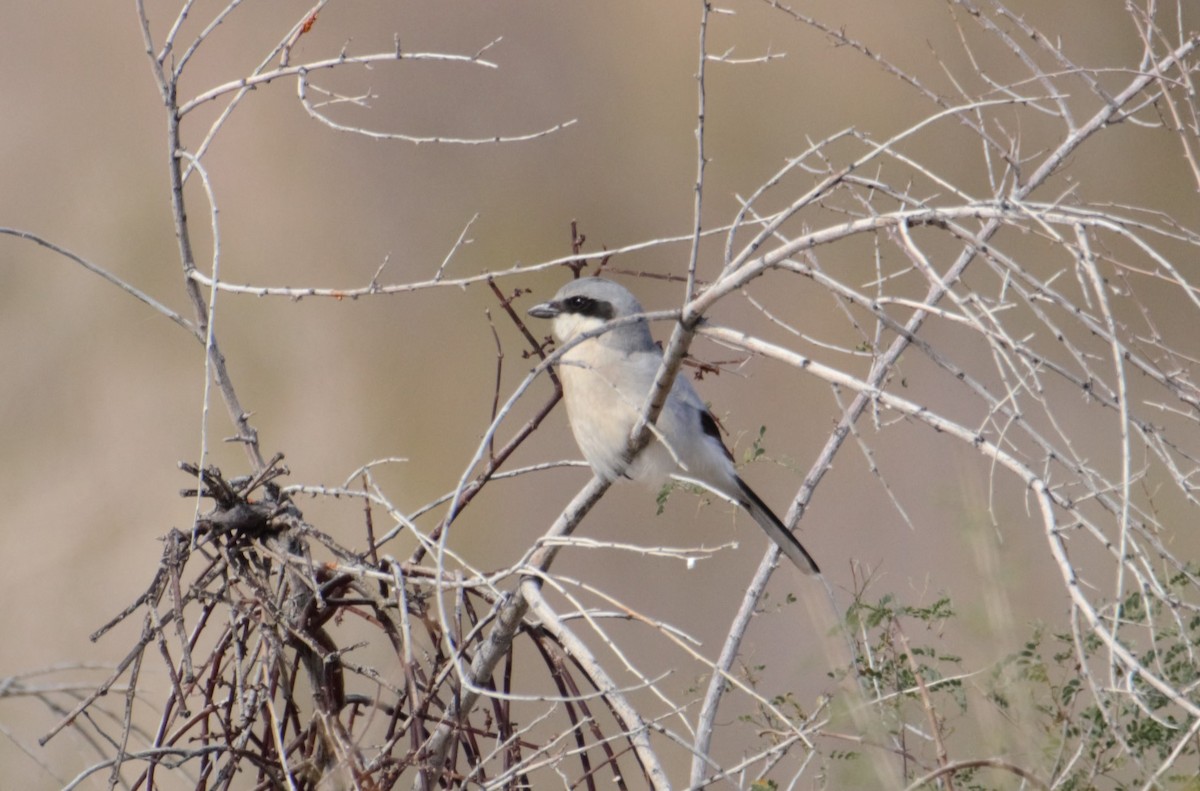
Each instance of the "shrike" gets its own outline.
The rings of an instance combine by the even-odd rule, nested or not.
[[[563,354],[558,366],[570,425],[581,452],[597,474],[612,481],[623,475],[657,488],[674,479],[698,485],[745,509],[797,567],[808,574],[819,574],[818,566],[804,547],[736,473],[731,454],[721,440],[718,424],[685,376],[676,376],[669,396],[655,424],[655,437],[631,462],[625,459],[626,446],[662,362],[662,353],[653,340],[646,320],[641,319],[617,326],[579,343]],[[599,278],[582,278],[566,284],[551,301],[535,305],[527,311],[534,317],[553,319],[553,334],[563,344],[612,320],[638,315],[645,311],[632,293],[617,283]]]

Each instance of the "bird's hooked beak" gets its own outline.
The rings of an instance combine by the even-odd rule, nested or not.
[[[562,311],[560,305],[555,301],[536,304],[528,309],[527,313],[531,316],[544,319],[552,319],[560,315]]]

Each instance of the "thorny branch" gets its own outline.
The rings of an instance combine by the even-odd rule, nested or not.
[[[180,54],[188,1],[158,44],[143,1],[136,10],[165,111],[172,210],[191,318],[184,318],[107,270],[33,233],[0,230],[52,250],[107,280],[197,337],[251,472],[231,479],[201,460],[183,468],[197,483],[183,494],[212,505],[186,532],[171,530],[145,592],[93,637],[139,614],[142,628],[126,656],[86,693],[77,689],[43,742],[68,728],[84,736],[101,758],[67,786],[104,771],[115,788],[132,767],[139,788],[184,767],[202,788],[228,788],[237,775],[262,787],[315,788],[335,777],[346,787],[532,786],[551,776],[583,787],[671,787],[669,753],[689,758],[692,787],[769,775],[798,782],[835,762],[825,742],[843,739],[824,700],[807,713],[734,671],[774,570],[774,548],[761,562],[714,658],[679,628],[550,567],[576,527],[610,484],[594,478],[574,497],[546,534],[506,569],[478,570],[454,553],[455,522],[484,487],[555,465],[502,468],[553,409],[559,389],[500,444],[522,398],[565,349],[550,350],[520,319],[525,278],[540,271],[690,243],[686,261],[667,275],[685,283],[673,309],[646,316],[673,323],[660,382],[643,410],[651,423],[694,336],[712,340],[852,395],[796,492],[786,521],[797,526],[865,413],[873,416],[876,440],[859,439],[866,454],[894,426],[916,426],[990,464],[989,497],[1024,498],[1064,591],[1079,694],[1094,702],[1094,722],[1127,763],[1083,754],[1032,769],[1006,757],[961,758],[942,730],[940,688],[897,626],[898,689],[885,689],[865,630],[848,636],[855,675],[840,690],[881,765],[896,756],[904,783],[960,787],[962,773],[992,768],[1036,787],[1060,787],[1078,770],[1090,779],[1121,763],[1148,787],[1196,762],[1200,709],[1195,680],[1199,571],[1172,548],[1178,514],[1194,515],[1200,466],[1195,341],[1158,313],[1162,292],[1194,328],[1200,295],[1191,267],[1200,239],[1190,220],[1053,190],[1081,151],[1115,127],[1133,127],[1176,144],[1195,186],[1198,131],[1194,83],[1200,39],[1153,4],[1129,11],[1144,47],[1140,63],[1114,76],[1075,63],[1066,47],[999,3],[949,2],[976,81],[953,79],[954,102],[841,29],[772,1],[766,4],[781,21],[856,51],[929,105],[926,117],[880,138],[852,128],[807,145],[748,197],[728,225],[705,229],[707,81],[709,70],[764,65],[782,55],[739,60],[706,52],[718,9],[703,3],[699,27],[694,223],[689,233],[588,252],[575,230],[571,255],[531,265],[445,276],[467,230],[430,275],[380,284],[383,267],[356,289],[235,285],[222,280],[215,189],[203,161],[211,143],[251,89],[294,78],[303,109],[331,129],[387,141],[498,142],[539,138],[572,124],[484,141],[368,130],[336,121],[327,109],[348,99],[309,82],[329,70],[420,60],[494,69],[482,54],[443,55],[400,50],[291,63],[296,45],[331,3],[318,1],[250,72],[182,100],[177,94],[184,69],[218,25],[231,23],[240,1],[229,2]],[[491,421],[456,485],[433,502],[409,512],[393,503],[367,464],[342,487],[282,486],[282,456],[265,458],[218,344],[216,296],[367,297],[486,282],[539,365],[505,398],[500,335]],[[829,295],[862,343],[829,342],[815,355],[785,341],[813,337],[796,316],[754,301],[784,334],[785,343],[708,322],[712,308],[750,288],[798,281]],[[987,197],[954,183],[906,146],[950,125],[963,125],[976,139]],[[634,624],[708,675],[707,689],[685,700],[622,645],[615,623]],[[300,494],[361,501],[366,549],[352,550],[305,520],[295,498]],[[718,711],[734,697],[763,716],[766,747],[731,757],[718,738]],[[204,182],[214,257],[203,267],[193,250],[184,186],[193,175]],[[831,251],[863,237],[877,250],[876,277],[865,285],[844,274]],[[136,709],[154,651],[165,669],[165,695],[148,730]],[[900,698],[919,702],[920,717],[875,742],[867,724]],[[183,121],[209,102],[227,102],[194,153],[185,151]],[[1002,80],[977,65],[989,46],[1015,56],[1024,74]],[[921,396],[904,392],[903,356],[927,362]],[[608,551],[694,559],[688,551],[607,543]],[[107,719],[95,715],[108,691],[123,692],[124,710]],[[726,236],[720,266],[704,265],[704,242]],[[407,562],[384,550],[403,533],[416,542]],[[1150,723],[1165,732],[1154,758],[1139,742]],[[1053,132],[1010,133],[1011,120],[1029,116]],[[427,530],[419,518],[438,507],[445,515]],[[0,690],[27,690],[29,685],[6,679]],[[907,741],[924,726],[927,745]]]

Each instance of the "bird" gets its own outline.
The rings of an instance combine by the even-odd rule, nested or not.
[[[657,375],[663,356],[651,333],[646,318],[635,318],[582,340],[565,351],[557,362],[569,423],[579,449],[597,475],[612,482],[623,476],[659,489],[672,479],[697,485],[743,508],[801,571],[813,575],[821,573],[813,557],[737,473],[731,453],[720,438],[720,426],[689,380],[678,375],[652,430],[652,440],[632,459],[626,459],[627,445]],[[596,332],[614,320],[640,316],[645,312],[633,293],[619,283],[601,277],[584,277],[567,282],[552,299],[527,309],[530,316],[551,320],[555,340],[564,345],[583,335]]]

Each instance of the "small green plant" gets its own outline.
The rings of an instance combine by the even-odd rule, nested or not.
[[[1196,725],[1167,695],[1114,667],[1111,678],[1104,662],[1108,650],[1095,635],[1060,632],[1048,636],[1040,625],[1023,647],[995,670],[990,698],[1003,712],[1012,713],[1011,692],[1020,688],[1034,700],[1035,721],[1030,724],[1040,732],[1044,755],[1060,788],[1076,791],[1095,788],[1124,789],[1161,788],[1200,789],[1196,773],[1200,744],[1192,732]],[[1200,675],[1196,650],[1200,643],[1200,614],[1175,612],[1159,598],[1148,599],[1135,590],[1115,610],[1127,645],[1144,667],[1153,668],[1176,689],[1195,691]],[[1181,593],[1196,577],[1189,568],[1171,580],[1171,587]]]
[[[754,462],[766,455],[765,440],[766,426],[760,426],[757,436],[752,442],[750,447],[745,452],[743,458],[745,465]]]
[[[827,730],[834,742],[824,752],[831,769],[839,763],[851,774],[868,768],[864,761],[886,751],[889,759],[875,767],[895,765],[901,782],[912,787],[964,789],[1051,788],[1070,791],[1199,790],[1200,745],[1196,722],[1180,699],[1108,664],[1108,646],[1090,631],[1052,631],[1036,623],[1022,645],[991,668],[965,669],[962,657],[941,647],[958,617],[948,596],[920,606],[902,604],[891,594],[869,602],[860,595],[847,609],[844,624],[854,661],[830,677],[839,682],[853,682],[864,700],[833,707],[855,718],[852,724],[831,722]],[[1117,635],[1141,665],[1193,700],[1200,681],[1200,614],[1165,602],[1187,600],[1196,576],[1189,567],[1171,581],[1179,596],[1149,598],[1136,590],[1105,614],[1121,623]],[[854,731],[855,749],[846,749],[846,732]],[[770,725],[760,714],[757,725]],[[999,743],[1002,754],[991,753]]]

